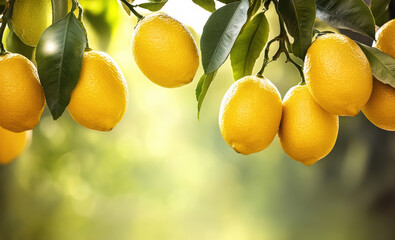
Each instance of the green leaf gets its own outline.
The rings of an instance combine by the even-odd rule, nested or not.
[[[167,2],[167,0],[155,0],[157,1],[153,1],[145,3],[143,3],[136,6],[147,9],[151,11],[159,11]]]
[[[217,0],[220,2],[227,4],[234,2],[240,1],[238,0]]]
[[[250,0],[250,2],[252,1],[252,3],[250,5],[248,12],[248,19],[249,19],[256,14],[259,9],[260,9],[262,2],[262,0],[255,0]]]
[[[380,81],[386,84],[388,84],[395,88],[395,59],[393,58],[389,55],[383,52],[376,48],[370,47],[361,43],[358,43],[368,59],[372,69],[372,72],[375,78]]]
[[[219,68],[225,61],[229,55],[235,41],[247,19],[247,12],[249,5],[248,0],[241,0],[243,1],[228,4],[220,8],[213,13],[205,24],[201,38],[201,43],[202,63],[206,76]]]
[[[215,71],[207,75],[205,74],[204,73],[200,79],[195,91],[196,98],[198,102],[198,120],[202,104],[208,90],[208,89],[216,75],[217,71]]]
[[[261,12],[254,17],[251,21],[246,24],[241,33],[238,37],[234,45],[230,54],[230,58],[233,71],[233,76],[235,80],[237,80],[245,76],[252,74],[253,68],[255,64],[256,60],[259,56],[267,42],[268,38],[269,30],[269,25],[267,20],[263,12]]]
[[[279,2],[278,9],[287,27],[289,33],[294,39],[292,46],[293,54],[298,57],[302,59],[305,57],[307,50],[311,44],[313,35],[313,30],[315,19],[315,14],[316,10],[314,0],[280,0]]]
[[[66,0],[51,0],[52,6],[52,22],[54,23],[65,16],[67,14],[68,10],[68,1]]]
[[[201,7],[206,10],[210,12],[214,12],[216,10],[215,5],[215,4],[214,0],[192,0],[193,2]]]
[[[391,19],[389,9],[389,5],[391,1],[392,0],[371,0],[370,5],[371,10],[374,16],[376,23],[376,25],[381,26],[385,23]]]
[[[340,28],[347,29],[366,35],[373,39],[375,38],[375,23],[372,12],[370,10],[363,0],[316,0],[316,5],[317,9],[316,13],[318,18],[332,26],[336,28]]]
[[[123,8],[128,15],[131,15],[131,11],[130,11],[129,7],[120,0],[118,0],[118,2]],[[125,0],[130,4],[132,4],[134,1],[135,0]]]
[[[68,105],[70,100],[71,94],[78,81],[81,69],[83,53],[86,46],[86,37],[83,28],[73,13],[68,13],[65,17],[53,24],[45,30],[38,44],[36,52],[36,58],[38,71],[45,94],[47,103],[52,115],[55,120],[61,116]]]

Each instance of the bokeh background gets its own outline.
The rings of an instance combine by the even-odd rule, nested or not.
[[[223,141],[218,126],[218,112],[222,98],[233,80],[229,61],[220,69],[208,93],[202,108],[200,120],[197,120],[197,106],[194,91],[199,78],[203,72],[200,67],[193,83],[181,88],[165,89],[151,83],[138,69],[131,56],[130,40],[136,19],[127,15],[115,0],[86,0],[80,1],[85,10],[85,18],[92,47],[110,54],[120,66],[128,82],[130,94],[128,110],[123,120],[113,131],[106,133],[86,129],[74,122],[67,112],[59,120],[53,121],[47,109],[33,133],[32,143],[23,155],[10,164],[0,167],[0,240],[87,240],[129,239],[138,240],[243,240],[345,239],[395,239],[395,134],[374,127],[361,113],[356,117],[341,117],[338,139],[333,151],[325,158],[309,168],[291,159],[282,151],[277,137],[267,149],[259,153],[245,156],[236,153]],[[187,0],[170,0],[163,10],[191,27],[191,31],[198,42],[204,23],[210,14]],[[288,89],[300,81],[297,70],[282,57],[267,68],[265,74],[279,89],[283,97]],[[8,35],[7,46],[29,55],[34,50],[21,47],[13,35]],[[268,14],[272,38],[278,34],[277,20],[272,7]],[[328,28],[321,23],[319,27]]]

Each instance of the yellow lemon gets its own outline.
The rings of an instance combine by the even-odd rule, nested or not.
[[[357,115],[368,100],[371,94],[373,85],[371,67],[366,57],[363,52],[356,43],[349,38],[341,34],[327,34],[317,38],[312,44],[308,50],[305,58],[304,71],[306,82],[311,93],[318,104],[327,111],[336,115],[349,116],[353,116]]]
[[[0,57],[0,126],[14,132],[20,132],[32,129],[38,124],[45,105],[45,101],[44,92],[39,80],[38,74],[35,66],[25,57],[19,54],[8,53]]]
[[[110,56],[103,52],[93,51],[86,51],[83,56],[83,61],[79,81],[72,93],[68,109],[73,119],[81,125],[88,128],[101,131],[109,131],[115,127],[121,120],[126,110],[128,101],[128,91],[126,81],[120,69],[114,60]]]
[[[12,20],[12,26],[14,31],[19,38],[27,45],[32,46],[36,46],[43,32],[51,23],[52,16],[51,13],[52,8],[51,5],[51,0],[16,0],[13,11]]]
[[[326,111],[318,105],[311,95],[306,85],[298,85],[289,90],[283,100],[283,113],[279,133],[280,142],[284,151],[293,159],[307,165],[311,165],[326,156],[331,151],[335,144],[338,133],[338,116],[337,116]]]
[[[395,88],[394,88],[375,79],[374,80],[373,89],[372,94],[369,100],[362,110],[364,114],[373,124],[382,129],[390,131],[395,131]],[[395,19],[388,22],[382,26],[376,34],[376,46],[377,48],[393,57],[395,60]]]
[[[22,153],[26,145],[27,139],[27,132],[23,132],[17,133],[10,131],[0,127],[0,164],[7,164],[10,162]]]
[[[199,57],[197,47],[195,41],[186,27],[172,17],[162,13],[154,13],[142,19],[137,25],[132,36],[132,51],[134,59],[138,66],[148,79],[161,86],[171,88],[178,87],[189,83],[193,80],[199,64]]]
[[[278,131],[282,113],[282,106],[280,94],[277,89],[269,80],[253,76],[247,76],[233,83],[226,93],[221,104],[219,116],[219,124],[222,136],[227,143],[237,152],[245,155],[261,151],[270,145]]]

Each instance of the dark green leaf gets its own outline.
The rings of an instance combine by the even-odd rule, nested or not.
[[[71,94],[77,83],[79,78],[82,62],[83,53],[86,46],[86,37],[80,23],[76,18],[74,14],[68,13],[65,17],[53,24],[45,30],[38,44],[36,52],[36,58],[38,71],[45,94],[47,103],[52,115],[55,120],[61,116],[69,103]]]
[[[215,71],[207,75],[205,74],[202,75],[196,88],[195,95],[196,93],[196,98],[198,102],[198,120],[199,118],[200,110],[204,99],[211,83],[215,77],[217,71]]]
[[[371,0],[370,7],[375,19],[376,23],[376,25],[381,26],[385,23],[391,19],[389,9],[389,5],[391,1],[392,0]]]
[[[138,7],[144,8],[149,10],[152,11],[159,11],[167,2],[167,0],[156,0],[158,1],[153,1],[145,3],[139,4]]]
[[[376,48],[370,47],[366,45],[359,43],[358,43],[368,59],[372,69],[372,72],[375,78],[380,81],[386,84],[388,84],[395,88],[395,59],[393,58],[389,55],[381,51]]]
[[[220,2],[227,4],[234,2],[240,1],[238,0],[217,0]]]
[[[7,36],[6,39],[6,44],[7,50],[14,53],[18,53],[22,55],[31,60],[32,60],[33,57],[34,47],[29,46],[23,43],[23,41],[19,39],[19,38],[10,28],[10,31]]]
[[[299,58],[303,59],[311,43],[313,35],[313,28],[315,20],[315,14],[316,10],[314,0],[280,0],[279,2],[278,9],[287,27],[289,33],[294,39],[292,46],[293,54]]]
[[[68,1],[66,0],[51,0],[52,6],[52,21],[53,23],[64,17],[67,14],[68,10]]]
[[[246,24],[241,33],[238,37],[231,51],[230,56],[234,79],[237,80],[243,77],[251,74],[257,58],[261,55],[260,54],[268,39],[269,29],[269,25],[267,20],[263,12],[261,12],[254,17],[251,21]]]
[[[247,12],[249,5],[248,0],[241,0],[243,1],[228,4],[220,8],[213,13],[205,24],[201,38],[202,64],[206,75],[215,71],[225,62],[241,29],[247,20]]]
[[[363,0],[316,0],[317,12],[317,17],[332,26],[336,28],[340,28],[347,29],[363,34],[370,37],[374,40],[375,34],[375,23],[372,12],[370,10]]]
[[[256,14],[259,9],[260,9],[262,2],[261,0],[252,0],[252,3],[250,5],[248,12],[248,19],[249,19]],[[251,0],[249,1],[251,2]]]
[[[193,2],[206,10],[210,12],[214,12],[216,10],[215,5],[215,4],[214,0],[192,0]]]

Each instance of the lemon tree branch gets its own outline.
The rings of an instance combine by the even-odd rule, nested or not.
[[[0,55],[3,55],[7,53],[7,52],[4,47],[3,41],[3,37],[6,26],[8,21],[12,16],[13,9],[15,2],[15,0],[7,0],[6,3],[6,5],[3,13],[2,14],[0,30]]]

